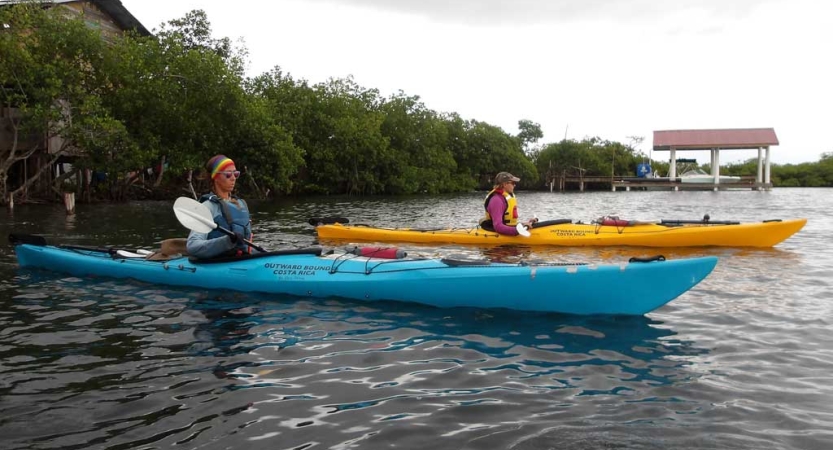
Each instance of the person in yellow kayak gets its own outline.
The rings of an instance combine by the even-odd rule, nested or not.
[[[508,172],[500,172],[495,177],[493,189],[488,193],[484,202],[485,215],[480,221],[480,227],[489,231],[494,231],[502,235],[515,236],[519,234],[516,227],[519,222],[519,217],[516,198],[514,192],[516,186],[520,179]],[[538,219],[534,218],[522,223],[528,228],[531,228]]]
[[[199,201],[207,206],[211,212],[215,222],[221,227],[234,232],[233,236],[228,235],[216,229],[208,233],[203,233],[191,231],[188,237],[186,245],[189,254],[196,257],[205,259],[220,256],[240,256],[251,251],[250,246],[245,242],[252,237],[250,214],[246,202],[232,194],[235,187],[236,181],[240,174],[232,160],[224,155],[216,155],[207,162],[205,168],[206,173],[210,179],[211,192],[202,196]]]

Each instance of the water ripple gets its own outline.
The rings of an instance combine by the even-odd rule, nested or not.
[[[543,217],[585,219],[611,214],[640,219],[697,217],[763,219],[781,215],[810,217],[806,230],[774,249],[597,249],[438,247],[402,245],[409,253],[433,256],[454,253],[514,260],[537,258],[559,261],[620,261],[635,254],[661,253],[670,258],[709,255],[721,257],[715,272],[699,286],[647,317],[582,317],[468,309],[445,310],[392,302],[368,303],[168,288],[130,281],[79,278],[16,269],[10,250],[0,250],[0,268],[6,276],[0,286],[0,439],[1,448],[288,448],[422,448],[430,441],[442,448],[492,449],[578,448],[637,448],[828,449],[833,442],[833,391],[829,382],[833,364],[833,260],[826,250],[833,197],[800,190],[780,190],[769,193],[596,193],[584,195],[522,194],[522,208]],[[479,215],[480,193],[445,198],[321,199],[257,205],[256,232],[268,246],[315,244],[315,237],[302,218],[314,215],[347,215],[362,224],[427,226],[460,225]],[[168,212],[148,204],[105,205],[99,214],[80,215],[70,223],[50,212],[15,211],[16,224],[49,224],[39,232],[79,244],[153,244],[180,231]],[[130,222],[140,213],[148,217],[150,228],[142,229]],[[424,214],[439,207],[442,218]],[[115,221],[95,220],[101,213]]]

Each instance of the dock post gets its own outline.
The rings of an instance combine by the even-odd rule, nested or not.
[[[763,176],[763,147],[758,147],[757,169],[756,184],[755,190],[762,190]]]
[[[11,213],[14,209],[14,194],[12,193],[10,193],[8,197],[8,208]]]
[[[67,215],[75,215],[75,193],[71,192],[67,192],[69,193],[64,193],[64,201]]]

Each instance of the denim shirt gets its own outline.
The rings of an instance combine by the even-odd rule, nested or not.
[[[246,244],[241,242],[236,244],[232,242],[231,237],[216,230],[213,230],[209,233],[200,233],[195,231],[191,231],[188,237],[186,245],[188,253],[196,258],[205,259],[216,257],[231,252],[237,247],[246,250]],[[244,215],[246,218],[244,227],[237,224],[227,224],[220,203],[213,201],[204,201],[203,205],[207,206],[215,220],[220,226],[242,234],[248,239],[251,235],[251,229],[248,220],[248,210],[245,202],[240,201],[241,209],[233,212],[236,215]],[[228,206],[234,208],[233,203]]]

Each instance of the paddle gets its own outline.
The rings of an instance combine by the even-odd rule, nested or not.
[[[523,223],[518,223],[516,226],[516,230],[517,230],[519,235],[525,237],[529,237],[532,235],[531,234]]]
[[[526,226],[522,223],[518,223],[516,226],[516,230],[517,230],[520,236],[526,237],[530,237],[532,235],[531,234]],[[537,223],[538,219],[537,214],[534,214],[533,217],[534,223]]]
[[[659,222],[660,225],[673,225],[694,224],[717,225],[738,225],[741,223],[738,221],[721,221],[699,220],[670,220],[664,219]]]
[[[344,217],[330,216],[325,217],[312,217],[308,219],[308,223],[313,226],[326,225],[337,224],[335,223],[345,224],[349,223],[349,219]]]
[[[222,227],[215,223],[210,211],[206,206],[199,202],[190,198],[184,197],[179,197],[175,202],[173,209],[178,220],[185,227],[193,231],[201,233],[208,233],[215,229],[229,236],[235,236],[233,232]],[[251,247],[261,252],[267,252],[263,248],[255,244],[248,240],[244,239],[242,240]]]
[[[687,225],[691,224],[696,225],[737,225],[741,223],[737,221],[712,221],[707,213],[701,220],[674,220],[664,219],[657,221],[649,221],[629,220],[621,219],[617,216],[605,216],[600,218],[595,221],[596,225],[623,227],[641,225],[654,225],[677,226]]]

